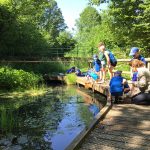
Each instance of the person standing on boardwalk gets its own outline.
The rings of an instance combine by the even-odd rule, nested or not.
[[[132,99],[132,103],[139,104],[150,104],[150,72],[145,66],[144,62],[141,61],[137,59],[133,59],[130,63],[130,67],[131,66],[133,71],[137,71],[138,73],[137,80],[138,81],[133,84],[135,84],[134,86],[138,87],[140,91],[140,93],[136,94]]]
[[[99,58],[101,62],[102,67],[101,71],[102,69],[102,78],[101,83],[105,82],[106,74],[106,66],[108,66],[108,70],[110,78],[110,80],[113,76],[113,71],[112,73],[113,68],[117,65],[117,61],[113,55],[109,50],[106,50],[105,44],[102,42],[100,42],[98,46],[99,52]]]

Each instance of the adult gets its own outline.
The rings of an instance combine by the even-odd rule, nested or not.
[[[106,49],[105,44],[102,42],[100,42],[98,46],[99,52],[99,58],[101,62],[101,66],[102,70],[101,68],[102,72],[102,79],[101,83],[103,83],[105,81],[106,75],[106,66],[108,66],[108,70],[110,78],[110,80],[113,76],[113,71],[112,73],[113,68],[117,65],[116,64],[112,64],[110,60],[110,57],[109,56],[111,52],[107,50]]]
[[[140,54],[140,51],[138,47],[132,47],[130,51],[130,52],[129,56],[132,56],[131,62],[133,59],[137,59],[141,61],[146,65],[146,61],[144,57]],[[131,72],[131,77],[133,82],[138,80],[137,79],[138,72],[132,72],[132,69]]]
[[[137,86],[139,88],[140,92],[141,93],[139,93],[135,96],[132,98],[132,103],[139,104],[150,104],[150,71],[146,68],[144,63],[141,61],[137,59],[133,59],[130,63],[130,67],[131,66],[133,71],[137,71],[138,73],[137,80],[138,81],[134,83],[134,86]]]

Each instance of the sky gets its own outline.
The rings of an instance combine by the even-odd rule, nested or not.
[[[75,27],[75,20],[78,19],[80,14],[84,9],[85,8],[88,6],[88,0],[56,0],[57,3],[59,8],[61,9],[63,17],[64,17],[65,22],[67,25],[69,30],[72,31]],[[106,5],[102,5],[101,8],[101,9],[105,9],[106,7]]]

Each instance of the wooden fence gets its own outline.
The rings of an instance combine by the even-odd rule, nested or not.
[[[79,58],[75,57],[77,58],[69,57],[71,58],[67,57],[65,60],[65,56],[63,59],[59,58],[56,59],[55,57],[55,60],[47,60],[43,61],[45,60],[34,61],[20,60],[21,61],[17,60],[12,61],[8,60],[5,61],[5,60],[0,61],[0,63],[45,63],[52,62],[61,61],[61,62],[65,61],[69,62],[70,61],[78,61],[82,59],[83,58]],[[127,63],[130,62],[131,59],[117,59],[118,62],[123,62]],[[147,62],[146,68],[147,67],[150,71],[150,58],[145,58]],[[92,60],[88,58],[85,58],[89,64],[89,68],[93,67],[92,66]],[[126,72],[127,74],[127,71]]]
[[[146,66],[149,70],[150,72],[150,58],[145,58],[146,62],[147,62]],[[127,63],[131,61],[131,59],[117,59],[118,62],[123,62]],[[90,69],[92,65],[92,60],[90,60],[91,61],[88,61],[89,65]],[[123,71],[123,73],[129,74],[131,72],[127,71]]]

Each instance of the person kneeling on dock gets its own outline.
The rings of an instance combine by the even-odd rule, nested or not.
[[[111,100],[111,102],[114,97],[115,99],[114,103],[118,103],[119,98],[122,96],[123,96],[124,93],[128,93],[130,90],[130,88],[126,80],[127,79],[125,79],[121,76],[122,72],[123,71],[117,71],[114,73],[114,77],[112,77],[111,81],[110,79],[109,87],[110,85]]]
[[[130,65],[132,68],[133,73],[135,71],[139,72],[137,74],[137,82],[133,83],[135,87],[138,87],[140,91],[141,92],[132,97],[132,103],[137,104],[142,104],[149,105],[150,103],[150,71],[146,68],[144,63],[142,61],[135,59],[130,62]]]

